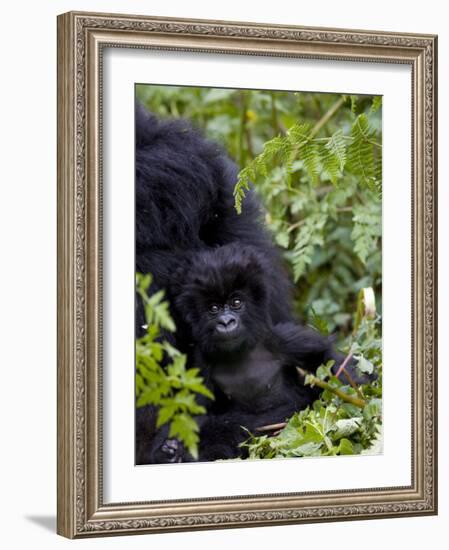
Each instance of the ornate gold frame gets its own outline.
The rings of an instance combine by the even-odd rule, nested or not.
[[[437,513],[437,454],[436,423],[437,313],[436,154],[437,36],[267,25],[259,24],[70,12],[58,18],[58,534],[73,538],[96,535],[220,528],[433,514]],[[413,328],[412,445],[412,485],[405,487],[333,491],[304,494],[218,498],[200,500],[141,503],[103,504],[102,497],[101,386],[102,351],[101,300],[102,291],[101,116],[101,72],[102,50],[105,46],[281,56],[409,64],[412,69],[413,172],[412,229]]]

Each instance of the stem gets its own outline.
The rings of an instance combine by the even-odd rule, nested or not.
[[[349,383],[351,386],[357,393],[360,397],[362,399],[364,399],[364,396],[360,389],[355,382],[349,373],[346,369],[347,368],[343,368],[343,372],[347,379],[348,379]]]
[[[245,92],[241,91],[239,95],[240,105],[241,110],[240,117],[240,124],[239,149],[239,159],[240,165],[242,168],[245,164],[246,157],[244,149],[244,139],[246,136],[246,101]]]
[[[366,400],[362,399],[349,395],[345,393],[338,388],[335,388],[326,382],[323,381],[306,371],[299,367],[297,367],[298,372],[304,377],[309,377],[312,385],[315,385],[325,390],[329,390],[336,395],[343,401],[347,402],[356,406],[362,409],[366,404]]]
[[[251,159],[255,158],[254,157],[254,153],[253,149],[251,132],[248,126],[245,121],[245,134],[247,145],[248,152]]]
[[[262,432],[266,431],[279,430],[284,429],[287,424],[286,422],[282,422],[280,423],[272,424],[270,425],[266,425],[259,427],[256,428],[256,431]]]
[[[346,102],[342,96],[323,116],[312,129],[309,138],[313,138],[320,130],[334,115],[343,105]]]
[[[287,231],[287,233],[289,233],[293,231],[295,229],[301,226],[307,220],[303,219],[291,225],[290,226]]]
[[[271,115],[273,131],[274,131],[275,135],[277,135],[280,131],[277,113],[277,109],[276,109],[274,93],[270,91],[271,103]]]
[[[379,148],[382,148],[382,145],[372,140],[371,140],[367,139],[369,140],[365,140],[369,143]]]
[[[335,375],[338,378],[349,362],[352,358],[353,354],[350,351],[344,360],[339,367]]]

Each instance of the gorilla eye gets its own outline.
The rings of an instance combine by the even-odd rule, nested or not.
[[[219,306],[216,304],[211,304],[208,309],[210,313],[214,314],[218,313],[219,309]]]
[[[242,305],[242,300],[238,298],[234,298],[231,303],[231,307],[235,309],[239,309]]]

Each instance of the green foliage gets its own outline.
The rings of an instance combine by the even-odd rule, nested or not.
[[[170,315],[168,302],[164,300],[164,292],[160,291],[148,297],[148,292],[152,279],[151,275],[136,274],[136,288],[143,301],[147,323],[146,334],[136,340],[136,403],[138,407],[150,404],[158,407],[157,427],[170,422],[169,437],[175,437],[182,441],[192,456],[198,457],[199,428],[197,422],[192,416],[204,414],[206,409],[196,402],[196,393],[213,400],[213,395],[204,384],[197,368],[186,369],[186,357],[165,340],[161,338],[161,329],[171,332],[175,331],[175,325]]]
[[[294,281],[299,283],[296,293],[297,312],[306,316],[311,307],[327,318],[331,331],[336,328],[348,330],[350,318],[345,312],[362,286],[372,286],[376,292],[380,291],[381,273],[380,243],[381,239],[381,135],[378,115],[382,98],[375,97],[370,101],[351,96],[349,110],[344,98],[339,98],[322,117],[316,125],[295,122],[283,135],[278,135],[266,142],[262,151],[241,170],[235,189],[235,207],[239,213],[244,207],[245,194],[252,184],[263,199],[268,211],[267,222],[291,267]],[[329,113],[337,113],[341,108],[345,112],[339,125],[333,125],[328,121]]]
[[[381,192],[381,181],[377,180],[374,159],[374,146],[382,147],[381,145],[374,141],[375,133],[370,127],[367,115],[362,113],[356,119],[351,128],[351,134],[352,140],[348,148],[348,160],[347,169],[355,175],[359,176],[361,184]]]
[[[267,177],[271,165],[275,159],[286,164],[287,178],[291,176],[293,160],[297,158],[302,161],[302,166],[311,181],[315,182],[318,174],[322,173],[324,179],[329,178],[335,186],[342,177],[344,168],[347,161],[347,171],[353,175],[358,176],[361,187],[365,186],[381,191],[381,182],[376,176],[374,147],[382,147],[374,139],[376,134],[370,127],[367,115],[362,113],[356,118],[351,127],[350,136],[344,136],[341,128],[327,138],[313,138],[316,131],[312,130],[309,124],[295,124],[286,132],[285,136],[277,136],[266,143],[261,154],[256,157],[241,171],[235,188],[236,204],[237,211],[241,213],[241,204],[244,197],[244,189],[248,189],[250,180],[255,180],[260,176]],[[370,113],[377,112],[373,108]],[[347,144],[345,138],[350,139]]]
[[[238,212],[245,208],[245,195],[252,186],[265,206],[265,222],[283,253],[295,284],[294,303],[297,314],[326,335],[337,331],[340,336],[339,345],[357,356],[361,369],[367,372],[381,364],[380,342],[381,324],[367,310],[362,299],[366,288],[370,287],[379,312],[382,308],[381,285],[382,97],[315,93],[138,85],[137,96],[148,108],[162,116],[184,117],[203,130],[208,137],[221,143],[241,169],[234,194],[235,206]],[[301,453],[336,454],[363,452],[371,445],[378,446],[379,413],[382,382],[381,370],[379,380],[374,384],[359,389],[368,403],[366,410],[344,402],[331,391],[325,390],[319,403],[309,410],[301,412],[290,420],[289,429],[297,431],[308,421],[314,426],[297,436],[303,443]],[[261,436],[250,440],[253,456],[289,456],[290,437],[285,430],[275,437]],[[337,422],[355,430],[350,434],[337,430]],[[359,306],[355,318],[352,312],[360,292]],[[328,377],[325,382],[339,387],[339,381]],[[356,391],[350,387],[341,387],[350,396]],[[316,432],[326,435],[315,442]],[[372,425],[367,422],[372,412]]]
[[[185,117],[205,132],[208,137],[221,143],[238,164],[241,170],[238,184],[235,189],[235,207],[240,211],[244,206],[244,195],[253,184],[266,209],[266,222],[276,242],[282,249],[295,281],[295,307],[297,313],[308,321],[312,308],[328,323],[330,332],[348,333],[351,329],[351,308],[361,287],[372,287],[381,308],[381,258],[382,96],[345,96],[334,94],[163,86],[137,85],[137,97],[150,109],[161,116]]]
[[[374,382],[359,386],[344,383],[331,372],[333,362],[320,366],[315,375],[306,375],[305,384],[325,387],[319,398],[312,406],[293,415],[279,433],[258,436],[253,434],[241,445],[247,448],[250,458],[267,458],[367,454],[380,452],[381,443],[382,409],[382,351],[379,331],[380,319],[363,316],[357,331],[346,339],[345,345],[346,351],[357,359],[360,371],[371,374],[375,368],[379,378]],[[363,310],[363,305],[359,303],[357,311]],[[359,302],[365,298],[362,292]]]
[[[354,251],[362,262],[366,264],[367,259],[370,254],[375,252],[382,234],[382,228],[380,223],[381,215],[381,202],[377,201],[374,196],[371,201],[363,204],[358,204],[353,207],[353,227],[351,237],[354,243]]]

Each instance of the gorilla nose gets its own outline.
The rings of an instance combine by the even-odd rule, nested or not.
[[[223,314],[218,321],[216,328],[218,332],[223,333],[227,333],[232,332],[236,327],[237,329],[237,321],[235,317],[233,315],[229,314]]]

